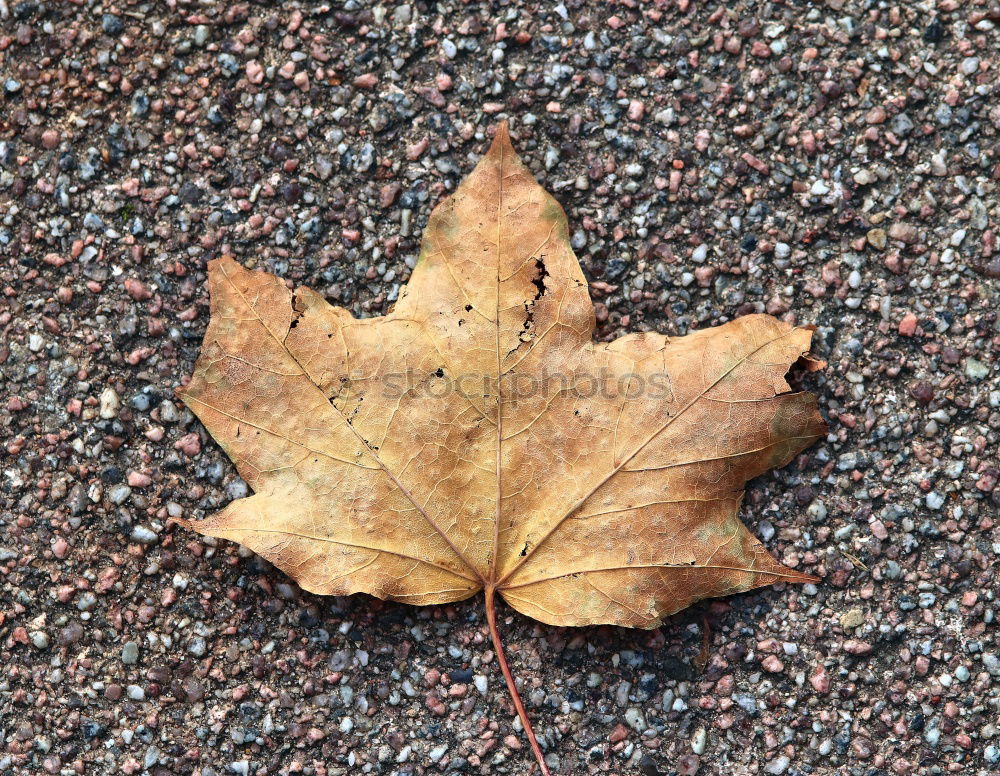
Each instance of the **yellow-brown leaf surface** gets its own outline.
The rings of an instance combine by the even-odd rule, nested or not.
[[[307,590],[323,594],[365,593],[414,604],[438,604],[494,591],[522,614],[556,625],[614,624],[647,628],[693,602],[783,580],[802,581],[810,578],[775,561],[737,518],[745,481],[788,461],[825,432],[813,395],[790,392],[783,375],[809,348],[811,331],[758,314],[675,339],[654,333],[631,334],[609,344],[593,343],[594,316],[585,278],[569,246],[565,214],[515,155],[503,125],[488,153],[457,191],[435,209],[426,230],[418,263],[391,314],[361,321],[304,287],[290,292],[282,280],[223,259],[210,264],[211,320],[194,376],[182,395],[255,491],[206,519],[185,523],[201,533],[242,543],[281,568]]]

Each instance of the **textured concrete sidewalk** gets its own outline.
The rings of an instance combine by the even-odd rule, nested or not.
[[[165,525],[169,516],[201,516],[248,492],[231,464],[173,393],[192,368],[208,318],[205,262],[223,253],[310,287],[360,316],[382,314],[409,275],[429,211],[474,165],[500,119],[509,118],[516,148],[567,210],[573,245],[591,282],[602,340],[645,329],[676,335],[758,311],[819,326],[814,350],[830,367],[801,379],[819,397],[831,434],[790,466],[751,485],[743,518],[781,560],[824,578],[819,585],[771,589],[693,607],[653,631],[547,628],[502,610],[510,657],[552,768],[560,774],[988,774],[1000,767],[1000,638],[997,625],[1000,404],[1000,88],[997,3],[659,3],[471,4],[127,3],[6,2],[0,4],[0,666],[0,774],[528,774],[533,765],[492,656],[479,601],[423,610],[364,598],[325,599],[301,593],[285,576],[235,547]]]

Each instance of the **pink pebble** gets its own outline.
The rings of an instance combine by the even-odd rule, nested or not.
[[[844,642],[843,647],[844,651],[853,655],[866,655],[871,653],[872,649],[872,645],[869,643],[864,641],[853,639],[849,639]]]
[[[414,161],[420,158],[429,146],[429,139],[425,137],[415,143],[407,146],[406,152],[406,156],[409,161]]]
[[[189,457],[193,457],[199,454],[201,449],[200,440],[196,433],[189,433],[180,438],[174,445],[175,449],[179,450]]]
[[[917,327],[917,317],[911,312],[907,312],[899,323],[898,328],[898,333],[903,336],[909,337],[914,335]]]
[[[830,688],[830,679],[822,667],[818,667],[810,678],[810,683],[816,691],[822,694],[828,693]]]
[[[137,301],[143,301],[152,298],[152,293],[147,286],[137,279],[133,278],[127,278],[123,284],[126,291],[131,298]]]
[[[695,269],[695,277],[699,287],[706,287],[710,286],[716,273],[715,268],[710,266],[700,266]]]
[[[128,474],[127,481],[129,486],[135,488],[143,488],[149,486],[152,481],[148,475],[137,471],[133,471]]]
[[[264,78],[264,71],[261,65],[256,60],[252,60],[246,64],[246,74],[250,83],[255,84],[261,84]]]

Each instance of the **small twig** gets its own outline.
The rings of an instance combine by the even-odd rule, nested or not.
[[[869,567],[862,561],[857,557],[851,553],[845,550],[841,550],[841,554],[848,558],[855,567],[863,570],[868,571]]]
[[[704,671],[710,656],[711,640],[711,630],[708,618],[702,613],[702,640],[701,649],[694,659],[694,662],[700,673]]]

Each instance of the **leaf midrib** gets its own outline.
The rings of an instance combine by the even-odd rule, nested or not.
[[[495,384],[497,388],[497,414],[495,428],[496,435],[495,452],[495,481],[496,485],[494,527],[494,534],[489,562],[487,587],[491,589],[495,587],[499,564],[499,545],[502,510],[502,454],[503,432],[503,392],[500,378],[502,365],[501,358],[500,302],[501,266],[502,249],[501,244],[504,170],[503,169],[503,143],[499,143],[497,147],[499,156],[497,172],[496,249],[495,332],[495,355],[496,359]],[[506,131],[505,125],[500,131]]]

